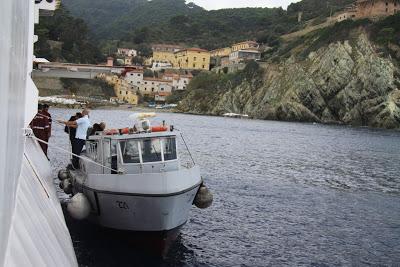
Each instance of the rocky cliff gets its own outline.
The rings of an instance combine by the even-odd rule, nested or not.
[[[338,123],[385,128],[400,128],[400,71],[389,56],[377,53],[373,43],[369,39],[366,33],[361,31],[348,40],[331,43],[311,53],[304,59],[292,56],[278,64],[265,64],[263,74],[257,79],[244,79],[238,86],[201,97],[196,90],[190,90],[179,106],[182,111],[187,112],[219,115],[229,112],[245,114],[255,118],[264,119],[329,123]]]

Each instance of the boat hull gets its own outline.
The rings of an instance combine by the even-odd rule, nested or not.
[[[189,217],[189,213],[194,199],[201,184],[198,184],[186,190],[172,194],[161,195],[146,195],[123,193],[118,193],[97,191],[90,188],[77,186],[88,198],[92,207],[92,212],[88,219],[92,222],[100,225],[104,227],[121,230],[149,232],[159,232],[172,230],[186,223]]]

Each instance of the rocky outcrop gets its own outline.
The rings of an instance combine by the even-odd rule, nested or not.
[[[245,81],[235,88],[216,95],[206,103],[201,103],[203,112],[194,108],[198,104],[191,106],[197,101],[190,94],[183,100],[180,107],[184,111],[219,115],[229,112],[247,114],[255,118],[294,121],[300,121],[330,123],[340,123],[385,128],[398,128],[400,124],[400,71],[389,58],[385,58],[376,53],[372,44],[365,33],[361,33],[354,40],[334,43],[309,54],[305,60],[296,60],[294,56],[279,64],[266,64],[262,85],[256,85],[251,81]]]

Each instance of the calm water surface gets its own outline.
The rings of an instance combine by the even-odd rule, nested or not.
[[[209,210],[192,209],[190,220],[183,228],[181,235],[165,260],[157,260],[140,252],[123,239],[110,232],[86,223],[68,222],[80,266],[400,266],[400,132],[348,127],[235,119],[162,113],[158,120],[164,119],[182,131],[196,161],[201,166],[203,178],[214,194],[214,204]],[[94,110],[91,115],[92,122],[106,121],[108,127],[129,127],[128,111]],[[68,139],[61,126],[54,125],[52,142],[68,149]],[[54,169],[64,168],[68,160],[67,156],[51,148],[49,153]],[[69,118],[72,110],[52,109],[53,118]]]

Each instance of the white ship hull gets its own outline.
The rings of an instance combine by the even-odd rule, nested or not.
[[[0,68],[0,121],[4,123],[0,135],[0,266],[78,266],[71,240],[54,186],[49,163],[38,143],[24,136],[24,131],[37,112],[37,101],[38,91],[30,76],[32,70],[34,33],[34,23],[38,18],[38,8],[34,0],[2,0],[0,12],[1,35],[0,42],[0,54],[2,61]],[[42,0],[42,4],[51,4]]]

